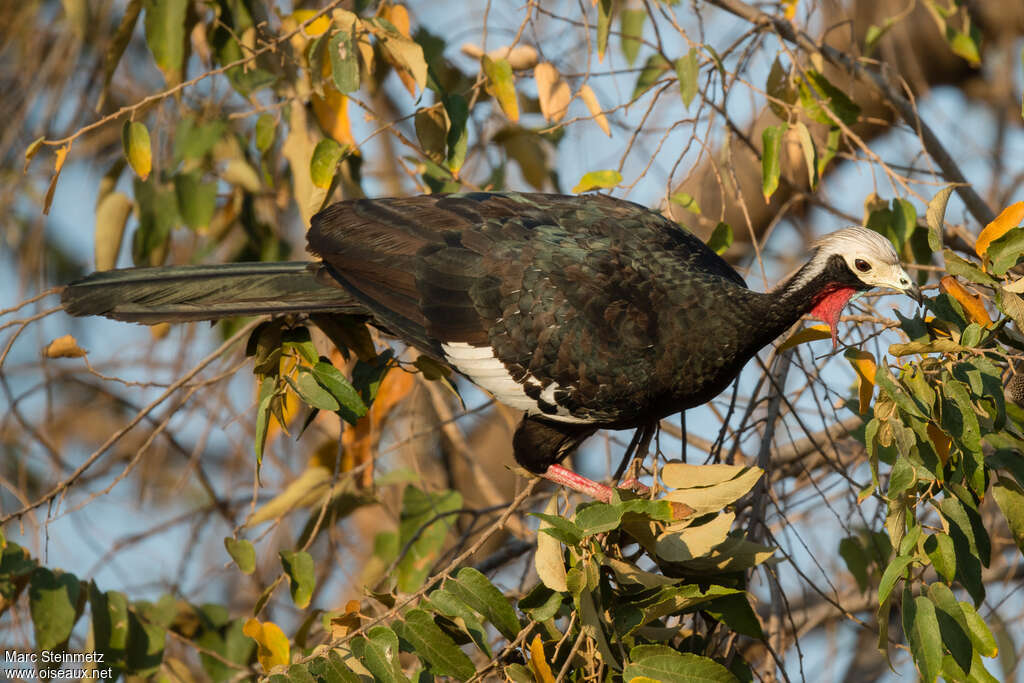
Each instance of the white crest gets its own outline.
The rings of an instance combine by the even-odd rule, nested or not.
[[[902,267],[897,253],[889,239],[874,231],[860,226],[852,226],[826,235],[812,245],[813,255],[811,259],[785,287],[790,292],[798,291],[822,272],[833,255],[841,256],[852,273],[868,287],[887,287],[905,291],[913,287],[912,282]]]

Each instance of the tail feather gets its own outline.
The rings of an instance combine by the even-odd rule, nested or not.
[[[222,319],[227,317],[295,312],[312,313],[365,313],[365,309],[340,288],[320,281],[308,262],[259,263],[255,262],[204,266],[181,266],[154,268],[137,268],[97,272],[67,286],[62,293],[62,302],[67,313],[77,316],[100,315],[119,320],[149,324]]]

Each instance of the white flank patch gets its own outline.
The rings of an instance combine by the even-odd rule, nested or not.
[[[450,365],[469,378],[476,384],[490,393],[499,401],[513,408],[524,411],[532,415],[541,415],[557,421],[577,423],[586,423],[590,420],[573,417],[569,411],[555,404],[554,395],[560,387],[554,383],[544,387],[541,393],[542,400],[556,406],[558,410],[557,414],[547,414],[540,410],[538,403],[527,395],[521,385],[514,380],[503,363],[495,357],[492,348],[485,346],[478,347],[462,342],[441,344],[446,360]],[[532,376],[527,376],[525,380],[533,386],[540,386],[540,382]]]

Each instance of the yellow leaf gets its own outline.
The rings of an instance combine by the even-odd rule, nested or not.
[[[497,100],[502,110],[510,120],[516,122],[519,118],[519,110],[517,96],[515,90],[515,80],[512,68],[508,61],[504,59],[493,60],[485,54],[481,59],[483,70],[488,80],[486,87],[487,91]]]
[[[120,250],[127,221],[134,207],[132,200],[124,194],[119,192],[112,192],[102,197],[96,206],[96,226],[94,234],[94,252],[97,271],[111,270],[114,266]]]
[[[348,112],[348,98],[331,85],[325,85],[323,98],[314,94],[312,98],[313,110],[318,122],[325,133],[340,144],[355,147],[355,141],[352,135]]]
[[[784,7],[784,15],[787,20],[792,21],[796,15],[798,0],[782,0],[782,4]]]
[[[274,667],[287,666],[290,662],[290,645],[287,638],[281,629],[274,623],[269,621],[261,623],[257,618],[251,618],[243,625],[243,634],[254,639],[258,645],[257,658],[264,671],[269,673]]]
[[[874,382],[877,367],[874,355],[868,352],[850,348],[843,353],[857,374],[858,382],[859,414],[865,414],[869,408],[873,394]]]
[[[340,640],[359,628],[361,624],[361,617],[359,613],[360,607],[360,603],[356,600],[350,600],[346,603],[344,614],[339,616],[334,617],[330,619],[331,635],[333,640]]]
[[[982,230],[977,239],[975,247],[976,252],[980,257],[984,258],[991,243],[1004,235],[1012,229],[1021,225],[1024,220],[1024,201],[1009,205],[990,223]]]
[[[972,321],[986,327],[992,322],[980,296],[971,294],[955,277],[947,275],[940,279],[939,286],[940,290],[955,299],[962,307]]]
[[[390,414],[412,391],[415,385],[415,377],[412,373],[391,369],[383,378],[373,403],[367,415],[358,421],[355,426],[346,428],[342,436],[345,460],[343,469],[347,471],[365,463],[361,483],[368,487],[372,482],[374,454],[381,437],[383,424]]]
[[[70,151],[71,143],[68,143],[57,150],[55,157],[55,169],[45,196],[43,211],[44,215],[48,214],[53,198],[58,180],[63,166]]]
[[[390,22],[404,36],[408,38],[411,37],[410,29],[411,25],[407,8],[402,5],[385,5],[381,10],[381,16]]]
[[[537,633],[530,644],[530,664],[537,683],[555,683],[555,678],[545,655],[541,636]]]
[[[40,136],[33,141],[26,149],[24,153],[24,165],[23,172],[27,173],[30,162],[40,148],[45,139],[45,136]]]
[[[306,35],[310,37],[316,37],[320,36],[327,31],[331,24],[331,18],[327,15],[322,15],[303,28]],[[302,9],[294,11],[291,16],[298,26],[308,20],[317,14],[318,10]]]
[[[742,465],[715,464],[701,465],[679,462],[665,463],[660,472],[660,477],[663,485],[671,489],[684,489],[716,485],[731,480],[748,468]]]
[[[929,422],[926,427],[927,433],[933,444],[942,465],[945,466],[949,459],[950,454],[951,442],[950,437],[934,424]]]
[[[589,85],[583,85],[579,91],[579,95],[593,117],[595,122],[608,137],[611,137],[611,131],[607,119],[599,102],[595,94]]]
[[[729,532],[735,519],[735,513],[729,512],[717,516],[700,525],[668,530],[658,537],[656,545],[657,555],[672,562],[684,562],[709,555],[713,549],[727,540]]]
[[[507,60],[514,71],[531,69],[537,65],[539,57],[537,50],[533,47],[528,45],[518,45],[514,47],[507,45],[488,51],[487,55],[493,60],[502,59]],[[484,53],[480,47],[471,43],[462,44],[460,49],[463,53],[474,59],[480,59]]]
[[[589,172],[583,175],[581,179],[572,189],[572,193],[580,193],[589,191],[595,189],[602,189],[611,188],[619,184],[622,180],[622,175],[616,170],[609,169]]]
[[[534,563],[538,576],[546,587],[557,592],[564,592],[568,590],[566,579],[566,571],[563,558],[562,546],[559,540],[546,533],[540,533],[540,530],[551,526],[549,522],[541,520],[537,536],[537,547]],[[558,493],[549,500],[543,513],[549,515],[558,515],[557,503]]]
[[[534,68],[534,75],[537,86],[539,101],[542,113],[545,119],[550,122],[558,122],[564,118],[571,98],[571,92],[569,86],[559,73],[554,65],[545,61]]]
[[[77,342],[73,336],[69,334],[52,340],[43,350],[43,355],[48,358],[73,358],[84,357],[87,352],[78,346]]]
[[[122,129],[122,141],[125,155],[132,168],[142,180],[147,180],[152,168],[152,155],[150,137],[148,130],[144,124],[140,122],[126,121]]]
[[[831,338],[831,333],[828,325],[815,325],[803,328],[794,333],[781,344],[778,349],[779,352],[787,350],[796,346],[807,342]]]
[[[751,467],[744,472],[732,479],[710,486],[697,488],[677,489],[670,491],[664,499],[674,503],[681,503],[691,508],[695,517],[712,512],[718,512],[744,495],[757,483],[763,473],[762,469],[755,467]]]

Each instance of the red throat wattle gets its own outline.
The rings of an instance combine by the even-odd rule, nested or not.
[[[833,351],[837,348],[838,341],[837,334],[837,326],[841,311],[856,292],[856,288],[839,286],[827,290],[817,298],[810,312],[812,316],[828,324],[830,328],[833,344]]]

